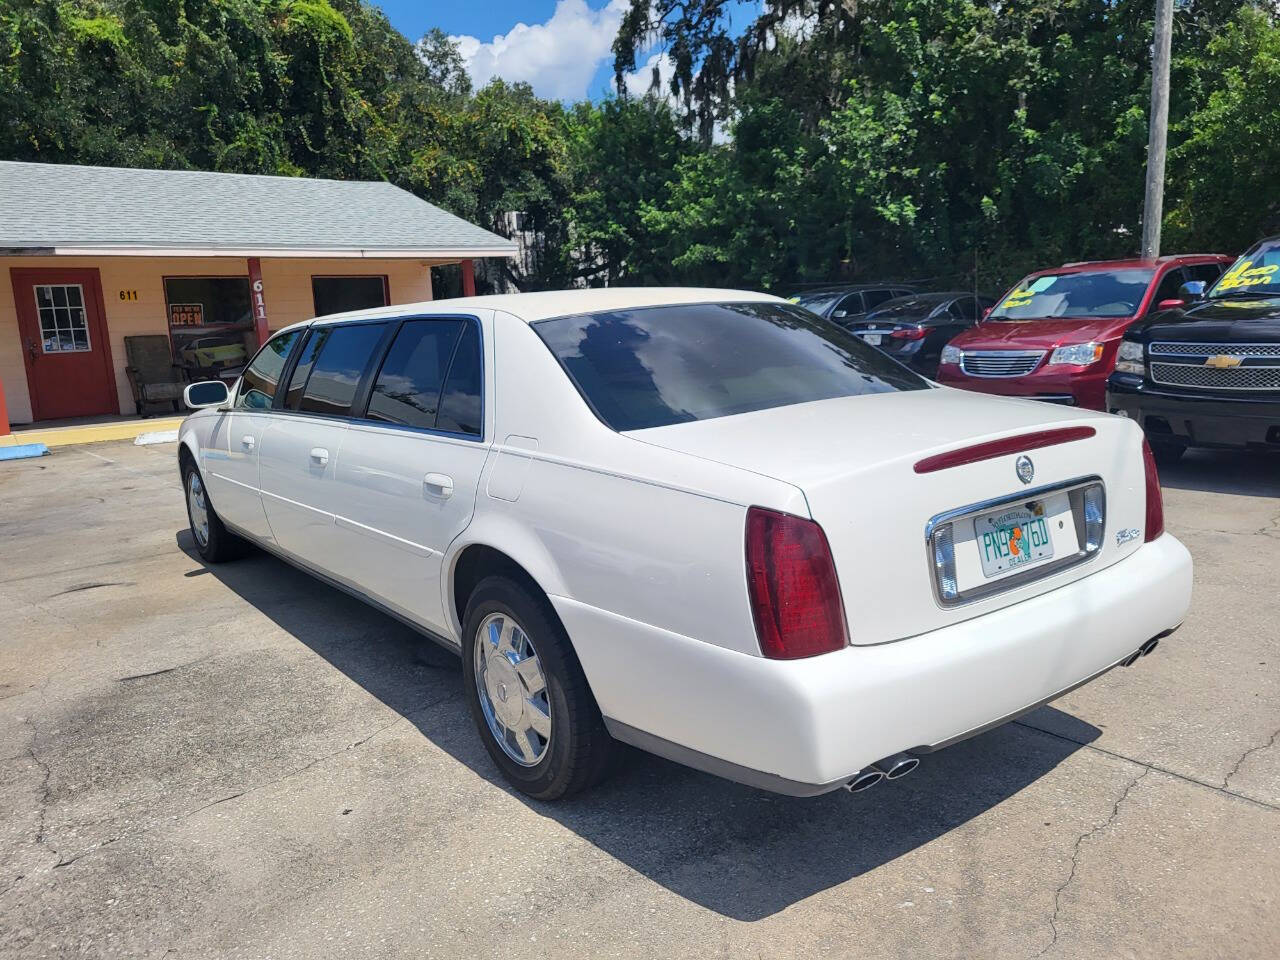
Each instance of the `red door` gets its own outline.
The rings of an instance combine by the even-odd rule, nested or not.
[[[11,276],[34,420],[43,420],[120,412],[108,339],[99,275],[97,269],[12,269]]]

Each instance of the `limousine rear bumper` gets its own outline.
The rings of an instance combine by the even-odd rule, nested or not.
[[[797,661],[777,661],[732,651],[642,624],[564,597],[551,598],[572,640],[610,731],[618,739],[724,777],[782,793],[805,797],[838,788],[871,763],[900,751],[927,752],[972,735],[1063,694],[1124,660],[1146,641],[1177,627],[1185,616],[1191,592],[1191,559],[1183,545],[1168,533],[1110,567],[1058,589],[989,614],[916,637],[874,646],[851,646],[834,653]]]

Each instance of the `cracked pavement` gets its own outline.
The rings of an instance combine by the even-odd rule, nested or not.
[[[760,793],[639,754],[596,793],[553,806],[522,800],[502,786],[465,714],[458,661],[393,621],[264,555],[208,570],[191,555],[172,445],[63,448],[50,457],[0,467],[0,957],[488,957],[817,956],[930,957],[1277,957],[1280,947],[1280,472],[1274,459],[1197,453],[1165,472],[1167,525],[1194,553],[1197,590],[1187,624],[1131,669],[1120,669],[1013,723],[928,758],[912,776],[864,793],[795,800]]]

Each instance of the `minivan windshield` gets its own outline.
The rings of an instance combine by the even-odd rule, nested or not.
[[[928,382],[837,326],[789,304],[761,301],[756,303],[710,303],[647,307],[558,318],[532,324],[598,417],[614,430],[625,431],[707,419],[837,397],[930,388]]]
[[[1207,295],[1214,299],[1243,295],[1280,296],[1280,239],[1272,239],[1261,242],[1240,257],[1218,280]]]
[[[1130,268],[1032,276],[1025,278],[992,310],[987,319],[995,321],[1016,321],[1070,317],[1111,317],[1130,316],[1136,313],[1156,271],[1146,268]]]

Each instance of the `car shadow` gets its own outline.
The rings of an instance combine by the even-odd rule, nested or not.
[[[1167,488],[1214,493],[1225,493],[1252,496],[1280,497],[1280,455],[1271,453],[1197,449],[1188,451],[1176,463],[1159,466],[1158,470],[1162,486]]]
[[[248,603],[386,705],[412,721],[424,737],[487,780],[672,892],[726,917],[747,921],[768,917],[816,893],[869,872],[939,838],[1019,792],[1101,734],[1097,728],[1047,706],[1028,717],[1028,722],[1056,736],[1010,724],[927,757],[912,775],[853,796],[841,790],[811,799],[788,798],[752,789],[631,749],[615,776],[588,794],[553,803],[538,802],[510,790],[485,752],[464,703],[459,658],[399,622],[267,554],[257,551],[238,562],[204,567]],[[177,536],[179,548],[199,564],[188,530]],[[445,700],[458,709],[422,710],[423,704]]]

